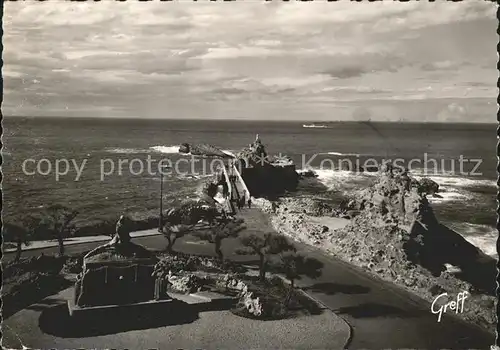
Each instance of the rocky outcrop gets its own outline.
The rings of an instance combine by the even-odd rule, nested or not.
[[[196,144],[182,143],[179,148],[179,153],[181,153],[202,156],[213,157],[232,158],[232,156],[224,152],[218,148],[212,145],[206,144]]]
[[[434,195],[439,192],[439,185],[434,181],[428,178],[424,178],[417,182],[419,183],[418,184],[419,192],[424,194],[433,195]]]
[[[236,157],[237,161],[236,165],[241,171],[241,175],[247,186],[251,194],[255,197],[263,197],[283,194],[288,191],[292,191],[296,190],[299,180],[299,176],[293,163],[288,157],[269,157],[266,150],[257,135],[256,141],[248,147],[239,152]]]
[[[251,315],[258,318],[262,316],[263,312],[263,306],[261,301],[259,297],[258,296],[254,296],[252,292],[248,292],[243,294],[240,300],[240,303],[245,307],[247,312]]]
[[[312,170],[303,170],[298,172],[299,176],[300,179],[309,178],[316,178],[319,176]]]
[[[336,210],[330,205],[320,200],[310,197],[294,197],[292,198],[283,198],[278,201],[274,203],[276,208],[275,211],[279,209],[280,212],[284,212],[300,214],[304,214],[312,216],[333,216]]]
[[[440,223],[436,217],[426,197],[438,188],[430,181],[417,181],[408,176],[404,171],[397,173],[387,166],[372,186],[355,193],[343,203],[342,214],[350,213],[352,218],[346,226],[336,229],[332,227],[325,228],[315,223],[309,209],[299,209],[305,205],[303,200],[289,199],[296,204],[282,202],[279,206],[274,205],[272,223],[276,230],[295,239],[315,245],[382,278],[395,283],[414,292],[432,302],[438,291],[445,291],[452,295],[460,291],[468,291],[472,294],[468,301],[469,308],[474,311],[459,315],[492,330],[495,322],[493,307],[484,309],[485,305],[494,305],[496,267],[493,259],[468,242],[459,234]],[[459,269],[459,273],[448,272],[447,265],[452,265]]]
[[[180,275],[169,273],[167,279],[169,283],[167,289],[175,293],[188,294],[198,292],[201,288],[203,284],[201,282],[199,277],[193,274],[188,274]]]

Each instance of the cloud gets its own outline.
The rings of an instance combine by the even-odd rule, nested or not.
[[[174,116],[206,112],[209,117],[220,117],[219,113],[228,113],[234,118],[234,108],[245,105],[251,111],[288,109],[292,102],[297,112],[311,117],[330,114],[326,110],[340,101],[374,101],[378,99],[407,100],[438,98],[496,97],[496,51],[492,42],[496,42],[495,5],[482,1],[469,0],[461,3],[383,2],[377,4],[345,2],[332,3],[322,2],[246,2],[237,4],[157,2],[140,3],[107,1],[96,3],[61,3],[57,6],[44,2],[32,3],[6,3],[4,14],[4,108],[17,114],[35,113],[51,115],[53,111],[72,110],[76,113],[91,114],[94,109],[100,113],[155,116],[156,111],[169,110]]]
[[[459,64],[460,63],[449,60],[445,60],[447,61],[441,61],[425,63],[421,66],[421,69],[425,71],[444,71],[457,69],[461,66],[463,66],[463,63]]]

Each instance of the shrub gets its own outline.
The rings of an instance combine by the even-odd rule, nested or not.
[[[173,292],[181,293],[184,294],[188,294],[196,292],[200,290],[206,283],[206,279],[204,279],[192,274],[180,275],[169,274],[167,277],[169,284],[168,288]]]
[[[284,304],[278,299],[272,296],[257,292],[247,292],[242,295],[235,308],[231,310],[233,314],[243,317],[262,320],[276,320],[286,318],[290,316],[290,314]]]
[[[66,260],[63,267],[63,272],[68,273],[74,273],[78,274],[78,273],[82,272],[83,266],[83,257],[73,257],[66,259]]]

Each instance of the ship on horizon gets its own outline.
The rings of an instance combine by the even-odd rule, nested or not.
[[[303,127],[306,128],[328,128],[328,126],[326,125],[319,124],[321,125],[316,124],[312,123],[314,124],[303,124]]]

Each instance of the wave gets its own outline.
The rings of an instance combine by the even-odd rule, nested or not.
[[[496,228],[486,225],[467,223],[469,222],[456,222],[452,223],[449,223],[446,225],[461,235],[462,237],[488,255],[496,258],[498,255],[496,249],[496,244],[498,237],[498,231]]]
[[[463,188],[468,187],[484,186],[497,188],[497,184],[496,180],[484,179],[475,179],[468,177],[462,177],[457,175],[447,174],[436,174],[426,175],[423,170],[412,170],[411,174],[418,180],[424,177],[426,177],[436,182],[441,186],[448,186],[459,187]]]
[[[361,189],[380,174],[376,172],[353,172],[345,170],[318,169],[313,168],[311,169],[302,169],[297,172],[302,173],[312,169],[317,176],[311,180],[303,179],[302,181],[304,186],[312,185],[315,181],[326,187],[329,190],[338,190],[347,194],[354,189]],[[465,188],[472,183],[486,183],[490,185],[491,180],[472,180],[456,178],[434,178],[430,177],[440,185],[438,194],[435,196],[428,196],[429,203],[441,204],[446,202],[450,202],[468,200],[474,198],[474,194]],[[418,180],[423,177],[413,176]]]
[[[180,147],[179,145],[167,146],[163,146],[157,145],[159,146],[154,146],[150,147],[150,150],[160,153],[169,154],[174,154],[179,153],[179,149]]]
[[[105,151],[109,153],[128,154],[147,153],[148,153],[151,151],[147,149],[126,148],[106,148]]]
[[[472,196],[467,194],[461,193],[452,189],[444,189],[440,187],[440,189],[436,196],[427,196],[428,201],[432,204],[437,204],[447,202],[459,201],[468,200],[473,198]]]
[[[299,185],[299,189],[307,189],[311,190],[318,189],[325,190],[325,186],[328,191],[340,191],[346,195],[357,189],[365,188],[373,179],[378,173],[359,173],[342,170],[320,169],[312,168],[310,169],[304,169],[297,171],[300,173],[306,172],[311,170],[318,176],[314,177],[301,179]]]
[[[211,177],[214,175],[212,174],[199,175],[189,174],[180,174],[182,175],[178,175],[176,178],[180,180],[198,180]]]
[[[358,157],[362,156],[361,154],[353,153],[347,153],[335,152],[331,151],[333,152],[328,152],[318,153],[321,155],[328,155],[341,156],[345,156],[354,157],[352,156]]]
[[[348,171],[344,170],[340,170],[318,169],[312,169],[318,176],[317,178],[320,180],[325,180],[333,178],[348,178],[354,176],[360,176],[364,174],[359,173],[355,173]]]

